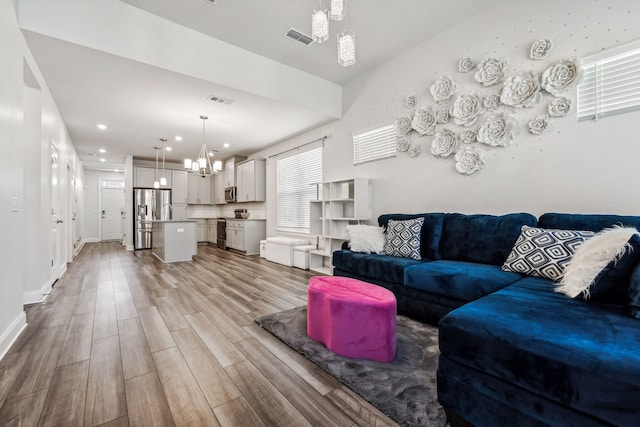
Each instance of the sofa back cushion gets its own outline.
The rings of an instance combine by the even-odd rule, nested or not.
[[[424,218],[421,234],[421,246],[420,253],[423,258],[432,260],[436,260],[441,258],[439,247],[443,229],[444,217],[445,213],[424,213],[420,214],[385,214],[378,217],[378,224],[386,230],[389,220],[395,220],[400,221],[418,218]]]
[[[471,215],[454,213],[445,215],[443,231],[440,247],[442,258],[445,259],[495,265],[502,265],[506,259],[519,235],[523,225],[534,227],[538,224],[536,217],[527,213],[515,213],[498,216],[481,214]]]
[[[626,216],[603,214],[578,214],[556,213],[545,213],[538,219],[538,227],[543,228],[574,230],[580,230],[598,232],[616,225],[627,227],[634,227],[640,230],[640,216]]]

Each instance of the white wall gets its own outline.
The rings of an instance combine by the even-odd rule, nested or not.
[[[84,189],[84,215],[83,238],[85,242],[100,241],[100,179],[104,179],[125,180],[125,176],[124,172],[111,172],[95,170],[85,170]],[[126,199],[127,204],[130,199]]]
[[[77,173],[82,169],[72,142],[53,99],[17,25],[15,2],[11,0],[0,0],[0,64],[0,167],[0,222],[3,227],[3,238],[0,244],[0,346],[1,357],[25,325],[26,319],[23,308],[23,303],[30,292],[49,287],[48,253],[36,249],[41,247],[50,248],[49,215],[51,205],[50,188],[50,143],[53,138],[60,149],[60,164],[66,174],[67,166]],[[31,96],[25,90],[25,80],[29,80],[31,87],[40,86],[40,121],[30,115],[25,125],[23,118],[25,105],[30,105]],[[63,219],[68,220],[66,193],[61,201]],[[37,165],[39,155],[41,167],[34,171],[30,164],[25,170],[25,157]],[[36,231],[26,238],[25,227]],[[40,215],[25,216],[25,212],[40,212]],[[26,277],[24,272],[29,268],[35,273]],[[65,250],[71,250],[71,242],[65,242]],[[33,73],[25,78],[27,68]]]
[[[595,122],[577,122],[575,111],[568,117],[553,119],[553,130],[541,136],[534,136],[525,131],[525,123],[545,108],[551,96],[536,107],[518,112],[520,133],[511,147],[485,151],[485,169],[471,176],[462,176],[455,171],[453,160],[440,160],[428,154],[432,137],[413,138],[420,143],[422,154],[415,159],[399,152],[395,158],[353,167],[351,134],[355,131],[394,122],[395,118],[410,112],[404,106],[404,97],[413,93],[423,102],[435,106],[428,89],[439,75],[449,75],[460,85],[459,92],[477,91],[483,96],[500,91],[498,86],[485,89],[473,81],[473,73],[465,74],[456,72],[459,58],[470,56],[479,61],[490,56],[507,57],[511,65],[508,74],[532,69],[540,73],[551,61],[572,56],[582,56],[640,38],[640,28],[637,24],[640,6],[636,1],[561,1],[543,0],[535,3],[515,1],[508,6],[488,10],[399,55],[344,89],[345,112],[342,119],[255,154],[256,158],[266,156],[329,134],[324,151],[324,180],[331,180],[354,176],[369,177],[372,181],[372,224],[381,213],[438,211],[499,214],[516,211],[527,211],[536,214],[552,211],[640,214],[640,200],[635,195],[635,178],[640,150],[637,139],[640,128],[640,112],[622,115]],[[547,61],[533,61],[528,58],[528,50],[532,42],[542,38],[552,38],[554,46]],[[275,201],[275,160],[268,160],[268,200]],[[275,203],[267,203],[268,235],[275,235]],[[571,95],[575,99],[575,88]]]

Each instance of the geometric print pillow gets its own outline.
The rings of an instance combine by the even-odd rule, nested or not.
[[[411,258],[417,260],[421,259],[420,249],[421,237],[421,229],[425,218],[421,217],[413,219],[400,221],[396,220],[389,220],[388,222],[384,248],[384,254],[399,257]]]
[[[570,260],[576,249],[586,240],[595,234],[589,231],[582,231],[536,228],[523,225],[520,234],[502,267],[501,270],[545,278],[555,281],[561,280],[565,266]]]

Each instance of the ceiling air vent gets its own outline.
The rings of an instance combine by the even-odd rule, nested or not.
[[[217,3],[217,0],[202,0],[209,4],[214,5]]]
[[[283,35],[286,37],[296,42],[304,45],[307,46],[313,43],[313,39],[308,35],[301,32],[293,28],[291,28]]]
[[[233,100],[220,97],[213,95],[212,95],[208,97],[208,100],[214,102],[225,105],[229,105],[235,102]]]

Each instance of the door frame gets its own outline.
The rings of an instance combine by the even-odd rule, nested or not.
[[[103,233],[102,218],[101,214],[102,210],[102,189],[121,190],[124,195],[124,202],[123,209],[125,212],[125,219],[121,215],[122,227],[122,235],[121,242],[124,243],[125,236],[126,234],[125,230],[126,206],[127,201],[126,194],[126,183],[124,177],[122,179],[114,178],[106,178],[102,176],[98,176],[98,231],[99,229],[98,237],[98,241],[103,241]],[[122,188],[118,188],[106,186],[103,185],[104,181],[105,180],[122,182],[123,184]]]

